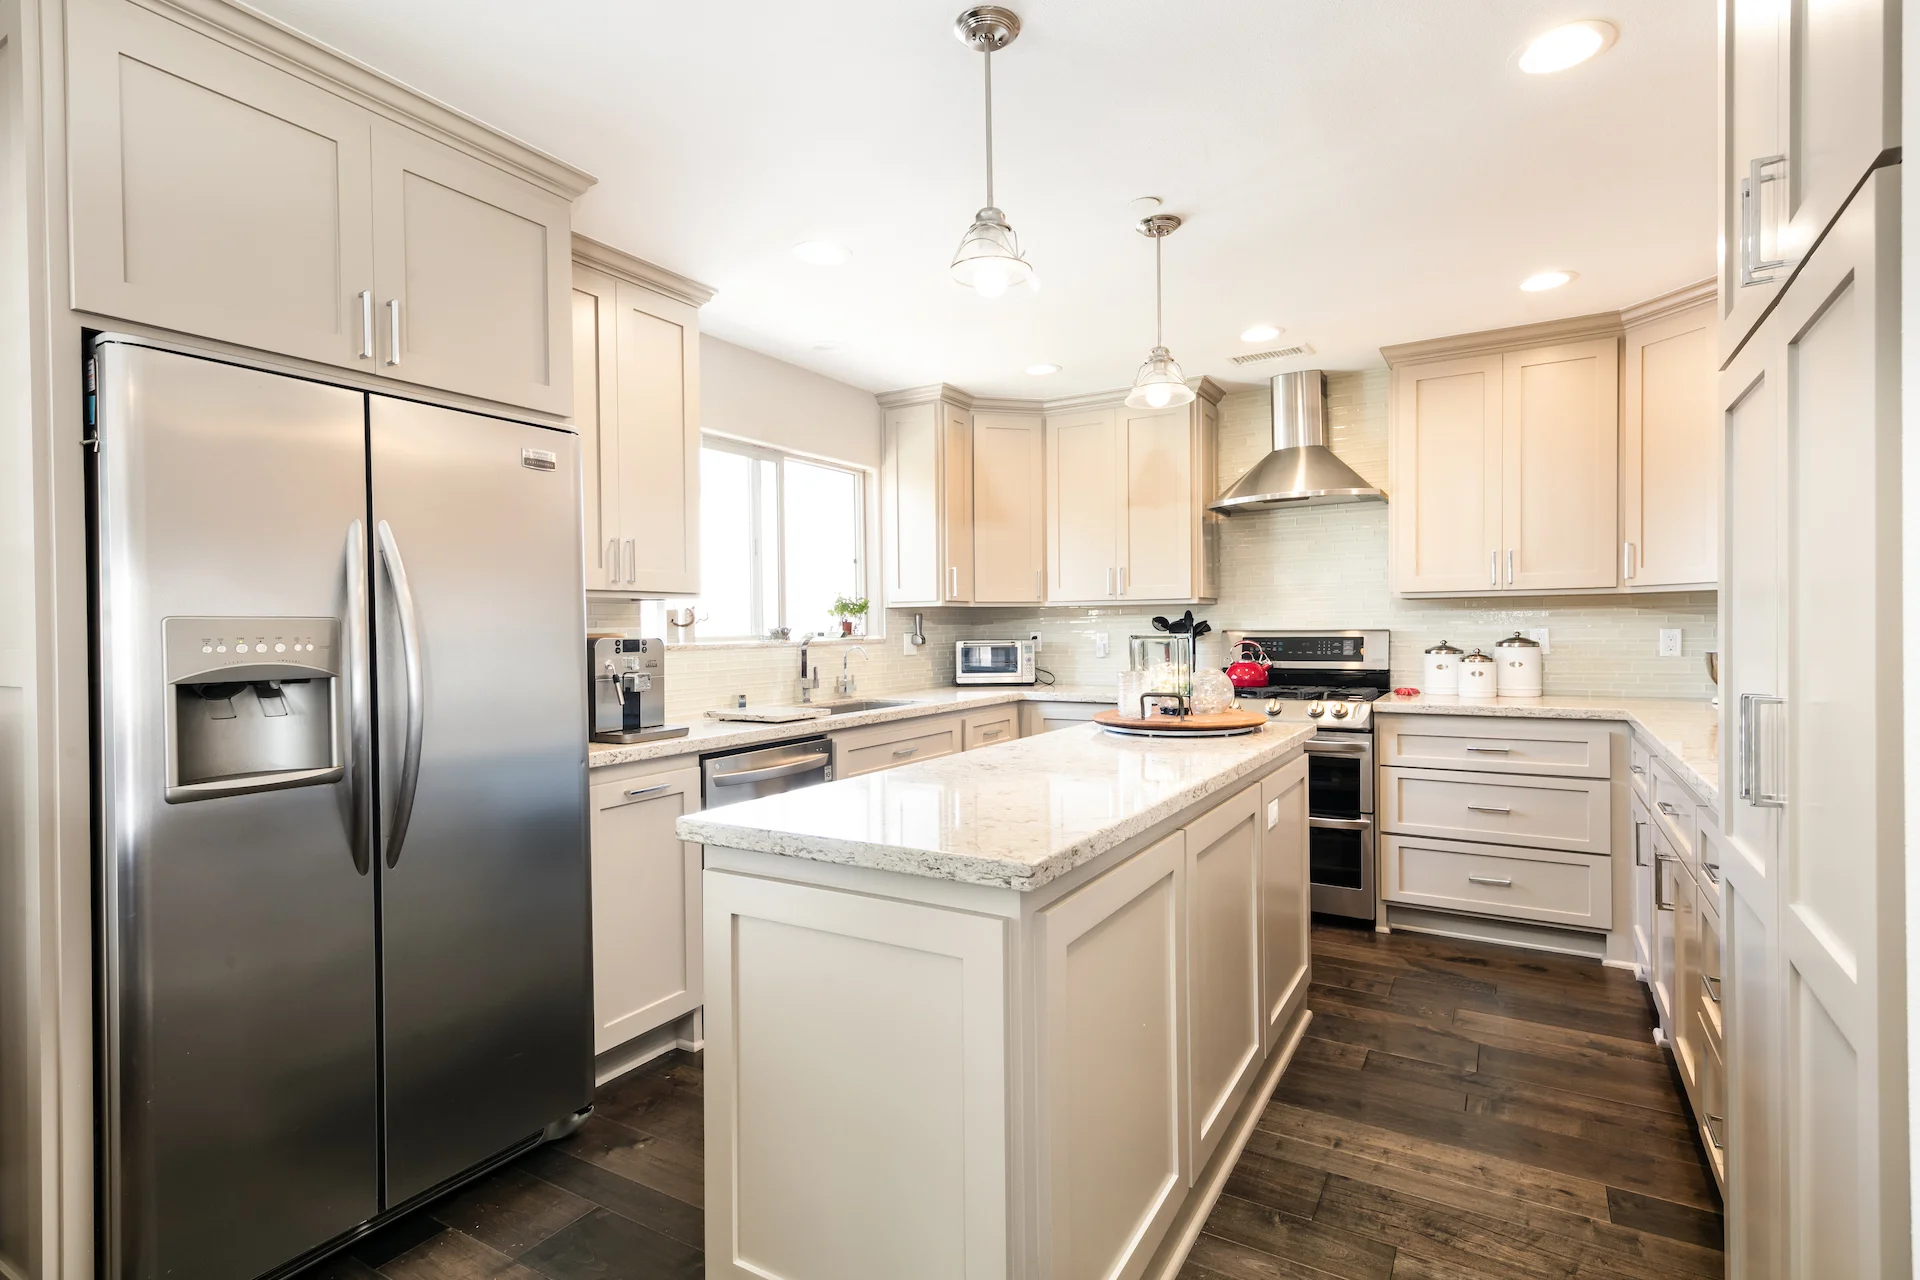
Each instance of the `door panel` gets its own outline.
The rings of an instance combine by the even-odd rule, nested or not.
[[[1405,592],[1493,591],[1501,587],[1495,556],[1501,543],[1500,496],[1502,370],[1499,356],[1404,367],[1394,371],[1393,502],[1389,504],[1395,590]]]
[[[1622,491],[1623,586],[1632,589],[1718,583],[1718,427],[1715,402],[1716,341],[1710,304],[1628,331],[1623,386],[1621,457]]]
[[[938,428],[939,404],[918,404],[889,410],[886,419],[886,529],[881,540],[887,559],[887,603],[895,605],[935,605],[942,601],[945,591],[945,570],[940,551],[940,496],[941,434]]]
[[[1261,907],[1261,962],[1262,1052],[1272,1054],[1296,1009],[1303,1003],[1310,978],[1307,826],[1308,788],[1307,760],[1303,757],[1269,777],[1263,785]]]
[[[1187,829],[1188,1032],[1190,1072],[1188,1134],[1193,1147],[1188,1166],[1190,1181],[1211,1157],[1236,1111],[1261,1057],[1260,980],[1260,919],[1263,872],[1261,853],[1262,804],[1257,784],[1224,802]]]
[[[1781,154],[1785,149],[1781,115],[1784,82],[1786,77],[1787,9],[1792,0],[1720,0],[1720,186],[1721,266],[1718,296],[1720,322],[1719,362],[1724,363],[1753,328],[1783,285],[1787,273],[1783,268],[1757,274],[1748,284],[1742,274],[1743,184],[1750,178],[1752,161]],[[1764,235],[1750,253],[1755,261],[1778,259],[1779,233],[1787,206],[1782,182],[1762,183],[1760,198]],[[1778,168],[1769,168],[1768,176],[1778,176]]]
[[[1125,484],[1123,539],[1118,565],[1124,575],[1117,585],[1119,595],[1132,600],[1178,600],[1197,595],[1193,579],[1194,541],[1198,527],[1193,514],[1193,411],[1183,406],[1166,410],[1119,409],[1118,443],[1123,452],[1122,472]]]
[[[1044,531],[1043,429],[1038,415],[977,413],[973,423],[973,483],[974,595],[975,603],[1033,603],[1043,599]]]
[[[573,420],[581,441],[584,560],[586,589],[611,589],[624,585],[626,562],[623,556],[618,465],[617,359],[615,330],[617,283],[610,277],[575,264],[571,297],[573,336],[574,384]]]
[[[578,550],[577,442],[572,434],[375,396],[369,410],[374,527],[387,526],[411,593],[422,668],[421,743],[410,821],[394,849],[409,713],[394,557],[376,556],[382,775],[382,911],[389,1205],[419,1193],[587,1104],[592,1085],[585,755],[586,690],[583,601]],[[523,448],[556,453],[553,471],[523,466]]]
[[[69,8],[69,138],[74,304],[85,310],[327,363],[363,367],[360,291],[373,288],[369,113],[330,93],[131,3],[82,0]]]
[[[1048,602],[1104,602],[1116,596],[1113,575],[1117,565],[1125,486],[1116,439],[1113,409],[1050,416],[1046,424],[1047,446]]]
[[[567,293],[570,271],[570,206],[568,202],[400,125],[380,121],[373,134],[373,191],[379,372],[394,378],[559,415],[571,413],[573,370]],[[393,305],[399,305],[397,350]]]
[[[623,282],[617,289],[617,462],[620,538],[631,539],[626,584],[632,590],[697,594],[699,586],[698,540],[691,534],[699,528],[698,330],[696,308]]]
[[[603,1053],[698,1007],[701,999],[701,845],[681,841],[673,830],[676,819],[700,809],[701,775],[696,767],[592,787],[591,848],[594,964],[595,1054]]]
[[[344,676],[364,662],[365,646],[349,625],[364,614],[364,544],[351,533],[365,521],[363,395],[119,341],[96,345],[100,418],[99,589],[104,1106],[105,1276],[247,1280],[371,1218],[378,1209],[376,985],[373,876],[356,868],[351,780],[166,803],[169,741],[162,620],[171,616],[332,619],[339,629],[336,659]],[[352,704],[335,679],[335,759],[350,754]]]
[[[1614,587],[1618,581],[1618,339],[1608,338],[1505,355],[1502,379],[1503,584],[1510,590],[1531,590]]]
[[[942,565],[942,598],[948,603],[967,603],[973,600],[974,584],[972,517],[973,500],[972,493],[973,475],[971,414],[943,401],[936,407],[942,424],[941,435],[943,455],[940,542],[944,550]]]

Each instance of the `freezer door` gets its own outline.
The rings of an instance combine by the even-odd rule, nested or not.
[[[383,825],[380,857],[388,1205],[403,1203],[588,1104],[592,1089],[592,1035],[586,799],[586,689],[578,444],[573,434],[374,395],[369,400]]]
[[[104,1277],[248,1280],[370,1219],[378,1209],[376,962],[366,739],[364,395],[109,337],[93,346],[100,447],[95,474],[98,874],[100,897]]]

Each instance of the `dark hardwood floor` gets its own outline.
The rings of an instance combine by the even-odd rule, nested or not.
[[[1181,1280],[1487,1280],[1494,1277],[1721,1277],[1720,1204],[1667,1055],[1652,1044],[1648,998],[1629,974],[1587,962],[1489,946],[1316,923],[1310,1028],[1188,1261]],[[545,1147],[301,1275],[301,1280],[679,1280],[703,1275],[701,1055],[675,1052],[602,1088],[594,1116],[577,1136]]]

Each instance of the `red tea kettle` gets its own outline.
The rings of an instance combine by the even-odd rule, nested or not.
[[[1269,671],[1267,666],[1261,663],[1246,661],[1236,661],[1228,666],[1226,673],[1231,683],[1237,688],[1261,688],[1269,685]]]

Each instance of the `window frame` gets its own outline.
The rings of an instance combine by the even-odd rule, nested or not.
[[[715,641],[768,640],[771,628],[788,624],[785,465],[788,460],[847,474],[854,480],[855,578],[864,596],[870,599],[867,510],[869,473],[859,466],[703,431],[700,448],[729,453],[758,462],[772,462],[775,481],[773,516],[776,526],[772,593],[778,620],[765,617],[767,552],[763,515],[765,510],[763,470],[758,466],[749,468],[749,598],[748,619],[753,632],[745,636],[713,636]]]

